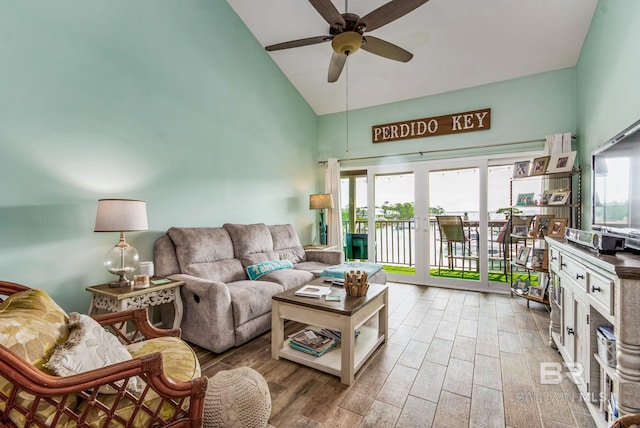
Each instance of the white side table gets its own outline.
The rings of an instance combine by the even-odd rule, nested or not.
[[[169,303],[173,303],[175,310],[175,316],[173,322],[173,328],[179,328],[180,326],[183,313],[183,306],[180,294],[180,287],[185,283],[182,281],[173,281],[165,284],[157,285],[151,284],[148,288],[140,289],[135,289],[131,287],[112,288],[107,284],[102,284],[88,287],[85,289],[92,294],[89,310],[89,316],[98,310],[103,310],[113,312],[119,312],[132,309],[147,308]]]

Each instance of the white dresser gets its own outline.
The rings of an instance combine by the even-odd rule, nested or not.
[[[564,360],[563,375],[570,375],[574,380],[598,426],[607,427],[611,422],[609,401],[613,392],[620,415],[640,413],[640,256],[621,251],[615,255],[599,255],[595,252],[568,242],[563,239],[546,238],[549,249],[551,319],[550,330],[551,346],[557,346]],[[617,364],[614,368],[598,355],[598,340],[597,331],[600,326],[612,326],[615,334]]]

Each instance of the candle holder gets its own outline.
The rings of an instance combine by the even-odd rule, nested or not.
[[[345,275],[344,287],[345,291],[348,296],[361,297],[366,296],[369,286],[368,279],[368,275],[366,272],[356,271],[353,270],[349,272],[345,272],[344,277]]]

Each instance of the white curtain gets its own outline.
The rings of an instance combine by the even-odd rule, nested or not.
[[[545,137],[545,145],[544,149],[545,155],[550,155],[558,153],[566,153],[572,151],[571,146],[571,132],[549,135]]]
[[[332,196],[334,207],[335,208],[327,210],[328,237],[327,242],[328,245],[335,245],[340,250],[343,248],[342,239],[341,203],[340,198],[340,192],[341,188],[340,183],[340,166],[337,158],[330,158],[327,162],[327,166],[325,182],[325,193],[330,193]]]

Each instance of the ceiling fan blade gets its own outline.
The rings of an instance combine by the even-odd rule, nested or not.
[[[407,62],[411,60],[413,56],[411,53],[393,44],[378,38],[371,36],[364,36],[365,43],[361,47],[362,49],[374,54],[390,59],[402,62]]]
[[[362,17],[357,23],[357,27],[365,26],[367,32],[372,31],[385,25],[407,14],[427,2],[429,0],[392,0]]]
[[[308,0],[312,5],[323,18],[332,26],[338,26],[343,28],[346,26],[346,22],[340,13],[331,1],[332,0]]]
[[[344,67],[347,57],[348,56],[344,55],[338,54],[334,52],[332,56],[331,61],[329,66],[328,77],[328,82],[332,83],[337,81]]]
[[[332,40],[334,36],[332,35],[328,35],[324,36],[319,36],[301,39],[280,43],[264,47],[268,51],[274,51],[304,46],[316,44],[326,42]]]

